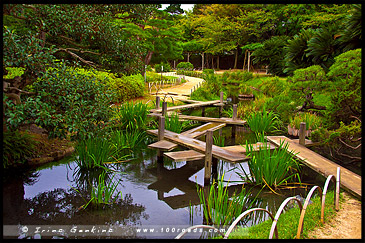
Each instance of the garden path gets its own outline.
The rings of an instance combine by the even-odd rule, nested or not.
[[[187,100],[191,93],[191,89],[195,86],[204,81],[204,79],[187,76],[185,76],[186,82],[180,85],[170,87],[161,89],[158,93],[158,94],[162,99],[166,94],[167,96],[167,100],[165,101],[171,102],[171,95],[175,101],[175,99],[183,100]],[[176,76],[183,77],[183,75],[176,75],[176,72],[166,72],[168,73],[163,73],[163,75],[170,76]]]

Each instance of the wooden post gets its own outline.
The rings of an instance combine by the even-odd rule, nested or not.
[[[223,103],[223,99],[224,93],[223,91],[221,92],[220,93],[220,103]]]
[[[206,133],[206,144],[205,157],[205,161],[204,180],[204,185],[210,184],[211,173],[212,163],[212,154],[213,136],[213,130],[209,129],[208,129]]]
[[[158,135],[158,141],[159,141],[163,140],[164,136],[165,124],[165,117],[163,116],[159,116],[159,120]],[[158,149],[157,157],[157,161],[159,162],[163,162],[163,151],[160,149]]]
[[[299,144],[304,146],[305,144],[306,127],[306,123],[305,122],[301,122],[300,124],[299,135]]]
[[[233,104],[233,110],[232,119],[235,120],[237,119],[237,104]]]
[[[163,102],[162,105],[162,116],[165,116],[167,112],[167,102]]]
[[[338,211],[339,211],[339,204],[340,188],[340,167],[337,167],[336,183],[336,189],[335,204],[335,210]]]
[[[160,107],[160,97],[158,96],[156,96],[156,109],[159,109]]]
[[[237,118],[237,104],[233,104],[233,109],[232,120],[236,120]],[[237,127],[236,125],[232,125],[232,138],[235,138],[236,136],[236,131]]]

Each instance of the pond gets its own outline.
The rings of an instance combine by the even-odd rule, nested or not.
[[[97,179],[101,171],[80,172],[74,161],[75,157],[65,159],[19,176],[14,175],[6,179],[3,184],[3,219],[5,238],[33,239],[46,238],[60,239],[65,238],[139,238],[144,239],[165,238],[170,239],[174,238],[184,229],[193,225],[205,224],[202,210],[197,193],[197,185],[202,187],[204,182],[204,160],[185,162],[174,162],[165,157],[163,163],[157,162],[157,151],[147,148],[147,144],[151,143],[155,140],[146,138],[146,144],[140,148],[133,151],[136,158],[129,162],[111,165],[109,168],[121,173],[115,173],[114,180],[121,180],[116,190],[122,192],[122,197],[115,203],[100,209],[87,208],[83,210],[79,207],[85,204],[90,182]],[[275,213],[282,202],[289,196],[298,194],[305,197],[307,193],[305,189],[282,190],[280,196],[265,190],[260,192],[255,207],[267,208],[271,212]],[[236,173],[239,165],[218,160],[218,176],[224,175],[224,179],[231,189],[240,189],[243,183],[241,179]],[[307,168],[302,170],[302,181],[323,186],[324,178]],[[242,225],[250,226],[266,219],[265,215],[259,215],[247,219]],[[198,231],[187,234],[183,238],[207,238],[213,234]],[[245,139],[245,132],[240,131],[236,137],[236,144]],[[225,127],[222,133],[228,140],[230,136],[230,127]],[[253,187],[249,197],[255,197],[259,190]],[[247,163],[241,163],[244,169],[248,173]]]

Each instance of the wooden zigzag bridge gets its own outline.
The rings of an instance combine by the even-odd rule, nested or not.
[[[158,141],[147,146],[158,150],[158,161],[163,162],[163,155],[175,161],[184,161],[205,160],[204,173],[204,185],[210,184],[212,173],[216,173],[218,159],[232,163],[244,162],[250,158],[246,156],[246,148],[240,145],[221,147],[213,145],[213,132],[219,130],[228,125],[232,127],[232,138],[236,133],[236,127],[246,125],[246,121],[237,118],[237,105],[233,104],[233,113],[232,118],[221,117],[223,107],[225,104],[223,100],[222,92],[219,100],[204,102],[194,101],[190,104],[168,107],[166,102],[162,102],[162,107],[160,107],[160,97],[156,96],[156,109],[152,109],[150,116],[158,117],[159,123],[158,129],[152,130],[147,130],[148,133],[157,137]],[[296,153],[296,158],[313,170],[326,177],[332,174],[336,175],[337,167],[341,168],[341,187],[358,198],[361,198],[361,176],[360,176],[314,152],[306,147],[311,142],[305,139],[305,125],[301,127],[299,140],[294,140],[284,136],[268,136],[264,137],[270,142],[267,145],[269,149],[275,149],[283,141],[289,143],[288,152]],[[203,125],[184,132],[180,134],[166,130],[164,126],[165,122],[165,117],[168,112],[192,108],[202,108],[202,116],[188,116],[179,114],[179,118],[183,120],[192,120],[204,123]],[[218,107],[219,111],[219,118],[205,117],[205,108],[210,106]],[[187,150],[173,152],[171,151],[179,146],[187,148]],[[265,145],[261,143],[257,143],[252,146],[257,150]],[[205,135],[205,142],[197,139]]]

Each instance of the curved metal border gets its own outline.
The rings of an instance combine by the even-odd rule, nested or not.
[[[315,190],[318,188],[318,189],[320,193],[321,199],[322,201],[322,189],[318,186],[313,186],[306,198],[300,217],[298,227],[296,238],[297,239],[299,239],[301,234],[303,230],[304,218],[307,206],[308,206],[310,198],[311,198]]]
[[[230,226],[225,234],[223,239],[227,239],[230,234],[239,221],[250,213],[251,213],[255,211],[263,211],[268,213],[272,220],[274,220],[274,218],[272,214],[267,210],[262,208],[255,208],[247,210],[246,211],[239,215],[236,219]],[[278,239],[278,233],[276,227],[275,230],[276,239]]]
[[[196,225],[194,226],[193,226],[186,228],[184,232],[182,232],[175,237],[175,239],[179,239],[187,233],[189,232],[187,231],[197,228],[205,228],[218,230],[216,231],[223,236],[225,235],[219,231],[220,230],[212,226],[206,225]]]
[[[336,179],[334,175],[329,175],[327,178],[327,179],[324,186],[322,195],[321,210],[321,223],[324,223],[324,214],[325,202],[326,194],[329,184],[331,180],[335,180],[334,181],[336,185]],[[334,193],[334,204],[336,204],[336,193]]]
[[[284,208],[289,201],[294,200],[298,203],[301,213],[303,208],[299,199],[295,197],[290,197],[286,199],[285,199],[280,206],[276,214],[273,222],[271,228],[270,232],[269,239],[272,239],[272,237],[275,229],[275,232],[277,232],[277,222]]]
[[[335,207],[336,211],[339,211],[339,202],[340,186],[340,173],[341,175],[340,167],[337,167],[337,171],[336,184],[336,194],[337,196],[335,202]]]

